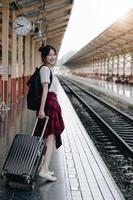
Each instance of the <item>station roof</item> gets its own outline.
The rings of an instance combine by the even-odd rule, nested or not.
[[[36,35],[33,31],[30,33],[34,40],[37,42],[47,41],[47,43],[51,44],[59,51],[62,41],[65,32],[67,27],[71,12],[71,11],[73,4],[73,0],[8,0],[9,3],[9,9],[11,10],[15,10],[16,12],[16,16],[23,15],[32,21],[35,27],[36,26],[41,29],[41,34]],[[3,3],[1,3],[0,6],[0,20],[2,15],[1,14]],[[10,24],[12,24],[12,18],[10,15]],[[3,37],[0,37],[0,44],[1,42],[1,38]]]
[[[67,65],[68,67],[72,67],[76,68],[77,64],[91,63],[91,62],[96,60],[101,59],[119,54],[125,53],[126,52],[131,52],[129,51],[133,50],[133,9],[131,9],[127,14],[127,15],[121,18],[100,34],[90,42],[73,56],[63,65]]]

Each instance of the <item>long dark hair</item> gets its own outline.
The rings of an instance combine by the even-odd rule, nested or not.
[[[41,58],[43,62],[44,60],[49,53],[51,49],[56,53],[54,54],[57,54],[56,50],[53,46],[49,45],[44,46],[44,44],[42,44],[42,45],[39,49],[39,50],[41,53]]]

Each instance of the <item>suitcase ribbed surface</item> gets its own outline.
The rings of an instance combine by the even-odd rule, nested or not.
[[[44,147],[44,143],[43,141],[39,141],[39,138],[34,136],[19,134],[17,134],[14,139],[12,145],[10,149],[6,160],[3,169],[5,172],[6,170],[8,174],[20,175],[28,175],[32,176],[35,172],[32,171],[36,170],[35,167],[35,166],[39,159],[41,154]]]

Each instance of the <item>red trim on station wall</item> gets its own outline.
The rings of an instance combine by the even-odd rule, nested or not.
[[[11,96],[12,102],[16,102],[17,101],[16,88],[16,79],[11,79]]]
[[[2,81],[2,85],[1,83],[2,87],[2,98],[3,96],[3,83],[4,85],[4,102],[7,103],[8,97],[8,82],[9,81],[6,80]]]
[[[28,86],[26,84],[30,76],[25,76],[24,78],[23,76],[24,84],[24,95],[26,95],[28,90]]]
[[[0,97],[2,97],[2,77],[0,75]]]
[[[19,77],[18,80],[18,98],[21,97],[22,97],[22,77]]]

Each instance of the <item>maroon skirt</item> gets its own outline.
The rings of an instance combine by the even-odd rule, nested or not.
[[[56,148],[58,148],[62,145],[61,134],[63,132],[64,128],[64,124],[61,112],[61,109],[57,99],[57,96],[52,92],[48,92],[48,93],[45,105],[44,112],[45,110],[45,115],[49,116],[49,118],[47,126],[45,132],[44,139],[45,139],[49,136],[47,135],[54,134],[55,136],[55,140]],[[39,119],[34,135],[39,136],[41,135],[42,129],[44,124],[44,120],[43,119]],[[38,116],[38,111],[37,114]]]

